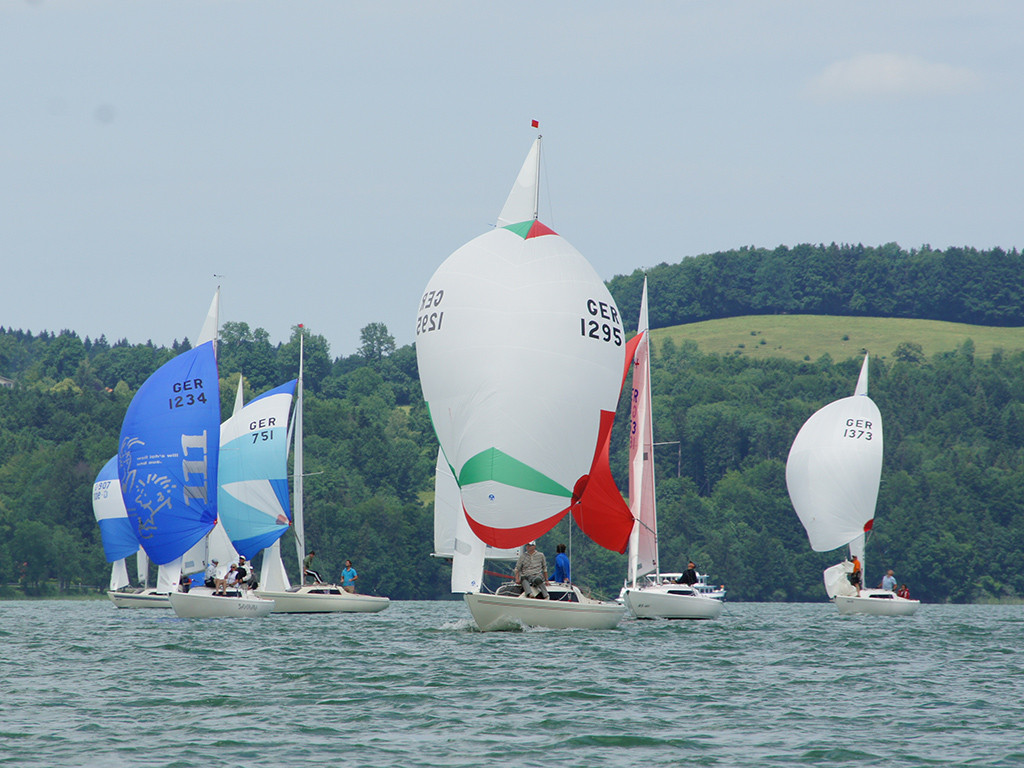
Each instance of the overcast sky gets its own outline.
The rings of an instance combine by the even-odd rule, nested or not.
[[[384,321],[400,345],[412,342],[419,297],[434,269],[457,247],[492,227],[540,124],[543,141],[541,219],[583,252],[603,278],[720,249],[822,242],[1019,248],[1023,246],[1024,3],[971,1],[613,2],[358,2],[290,0],[3,0],[0,11],[0,325],[34,331],[69,328],[87,336],[162,344],[197,335],[216,284],[222,285],[222,319],[265,328],[276,344],[299,322],[326,337],[335,356],[355,352],[363,325]]]

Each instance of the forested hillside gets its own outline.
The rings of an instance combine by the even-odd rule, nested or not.
[[[961,248],[904,250],[894,243],[878,247],[837,244],[782,246],[775,249],[745,248],[688,258],[674,264],[663,263],[648,270],[651,326],[657,328],[710,319],[763,314],[811,314],[818,315],[916,318],[996,326],[1024,326],[1024,255],[1015,250]],[[644,273],[639,270],[628,276],[616,276],[608,285],[625,318],[637,316]]]
[[[813,553],[785,493],[784,464],[792,439],[807,416],[828,401],[851,394],[858,376],[860,349],[845,359],[800,360],[702,352],[695,340],[681,343],[665,338],[655,344],[652,368],[658,469],[659,523],[663,570],[677,570],[691,557],[737,600],[823,600],[820,572],[839,553]],[[886,349],[872,349],[871,394],[883,414],[886,450],[876,524],[868,544],[867,583],[876,583],[890,566],[918,597],[930,601],[1018,599],[1024,595],[1024,575],[1015,566],[1024,553],[1024,354],[998,351],[978,357],[970,340],[947,352],[925,356],[912,338],[893,335]],[[307,536],[327,574],[337,577],[345,557],[355,560],[362,589],[401,599],[448,598],[448,569],[432,557],[432,487],[436,444],[419,388],[413,347],[397,348],[384,325],[367,325],[358,354],[332,358],[326,339],[306,330],[306,484]],[[99,468],[116,450],[121,419],[134,391],[158,365],[189,346],[187,341],[169,348],[79,338],[73,331],[34,334],[0,328],[0,375],[14,381],[14,387],[0,387],[0,584],[1,594],[51,594],[81,584],[100,590],[109,578],[91,508],[91,485]],[[272,345],[266,332],[241,323],[223,325],[219,350],[222,409],[227,416],[241,371],[248,399],[295,376],[298,358],[298,328],[287,343]],[[625,570],[625,558],[590,544],[565,521],[540,542],[550,557],[558,541],[570,542],[576,580],[608,596],[617,592]],[[683,286],[673,295],[667,283],[672,272],[711,271],[735,258],[754,274],[761,268],[741,250],[651,271],[652,313],[663,325],[671,307],[693,306]],[[619,425],[613,434],[613,468],[621,488],[626,488],[625,430]],[[637,275],[611,281],[626,318],[632,315]],[[1002,285],[993,313],[1006,323],[1022,311]],[[884,273],[912,254],[861,248],[886,265]],[[738,292],[743,273],[732,265],[735,281],[703,287],[709,292]],[[284,552],[293,574],[297,571],[291,534],[286,534]],[[983,257],[1011,263],[1017,254],[988,254]],[[950,255],[927,251],[923,262]],[[981,306],[962,296],[951,304]],[[624,404],[616,424],[628,423]],[[778,292],[796,295],[788,282]]]

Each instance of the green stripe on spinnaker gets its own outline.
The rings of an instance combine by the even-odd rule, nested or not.
[[[571,498],[572,492],[540,472],[495,448],[490,448],[472,457],[464,465],[457,479],[461,488],[473,483],[491,480],[522,489],[546,494]]]
[[[525,239],[529,233],[534,223],[534,219],[526,221],[508,225],[504,227],[504,228]]]

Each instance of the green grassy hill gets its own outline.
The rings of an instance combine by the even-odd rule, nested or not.
[[[679,345],[689,341],[696,342],[701,352],[740,355],[756,358],[781,357],[796,360],[815,360],[827,353],[836,361],[861,356],[866,349],[874,358],[889,359],[899,344],[907,341],[920,345],[926,356],[954,350],[969,338],[974,342],[976,356],[988,360],[995,349],[1010,353],[1024,350],[1024,328],[989,327],[929,320],[805,315],[758,315],[714,320],[652,330],[652,338],[657,346],[667,338]]]

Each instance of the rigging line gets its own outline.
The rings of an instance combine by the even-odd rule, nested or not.
[[[541,171],[538,187],[538,198],[542,187],[547,190],[546,199],[547,206],[549,213],[549,218],[545,220],[550,226],[555,227],[556,223],[554,217],[552,201],[553,197],[548,180],[549,176],[546,160],[546,153],[542,150],[540,154]],[[538,218],[539,216],[539,210],[540,206],[538,202]]]

